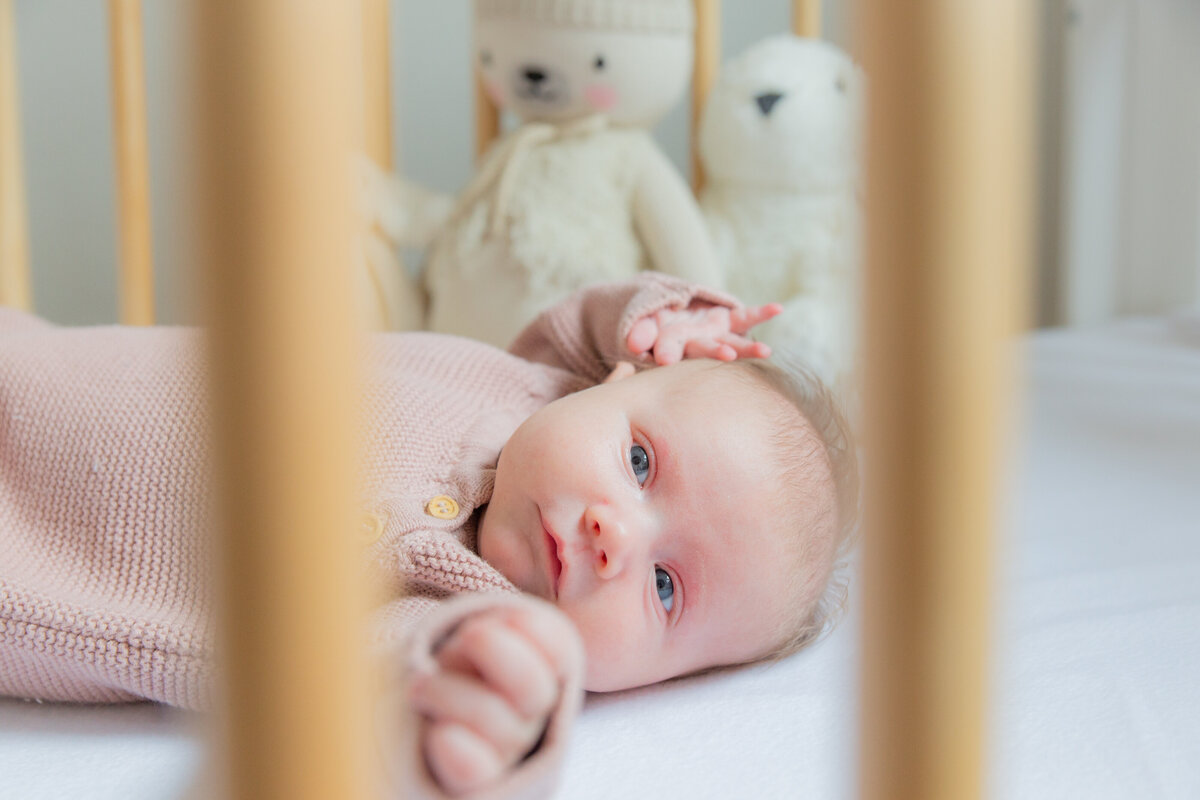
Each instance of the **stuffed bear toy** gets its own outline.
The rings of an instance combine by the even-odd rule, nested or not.
[[[758,339],[796,353],[830,384],[844,388],[852,378],[857,322],[861,216],[858,198],[861,128],[863,112],[863,76],[848,56],[830,43],[788,35],[766,38],[723,67],[703,110],[699,135],[700,154],[708,180],[700,200],[724,273],[725,288],[745,302],[755,304],[778,301],[784,304],[784,313],[756,329]]]
[[[688,186],[654,142],[648,129],[678,101],[691,76],[693,18],[692,0],[474,0],[475,56],[485,90],[500,109],[516,116],[520,124],[490,149],[430,248],[423,273],[429,298],[428,326],[431,330],[474,337],[503,347],[542,310],[584,284],[628,278],[640,270],[652,269],[719,286],[719,270],[702,216]]]

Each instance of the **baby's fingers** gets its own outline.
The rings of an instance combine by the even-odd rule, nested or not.
[[[764,343],[755,341],[741,336],[731,334],[720,338],[723,346],[735,354],[730,360],[734,358],[767,358],[772,352],[770,346]]]
[[[717,339],[701,339],[688,341],[685,352],[688,358],[707,358],[725,361],[731,361],[741,358],[764,358],[770,355],[771,350],[769,346],[763,343],[753,341],[740,336],[732,335],[727,335]]]
[[[685,326],[674,325],[661,330],[659,337],[653,348],[653,355],[655,363],[660,366],[667,366],[678,362],[684,358],[689,339],[690,332]]]
[[[474,679],[451,671],[441,670],[431,675],[415,679],[409,691],[413,708],[428,718],[432,724],[453,722],[471,730],[494,750],[502,762],[511,763],[525,754],[540,734],[544,724],[541,718],[527,719],[518,714],[506,700]]]
[[[467,727],[455,722],[429,723],[424,739],[424,753],[429,769],[441,787],[450,795],[457,795],[481,788],[499,779],[508,768],[492,747],[476,733]]]
[[[737,351],[729,345],[714,339],[695,339],[687,342],[684,352],[687,358],[706,358],[727,361],[735,360],[738,356]]]
[[[527,718],[538,718],[547,713],[557,701],[560,682],[542,652],[522,634],[511,628],[496,614],[484,614],[465,621],[438,654],[437,659],[443,668],[477,674],[483,683],[508,701],[517,712]],[[462,665],[469,665],[471,670],[463,670]]]
[[[581,668],[584,656],[582,641],[575,626],[563,613],[552,607],[539,605],[530,607],[510,610],[506,615],[507,624],[522,635],[536,648],[559,679],[564,680]]]
[[[659,326],[657,320],[652,316],[646,316],[634,323],[626,339],[626,346],[631,354],[640,355],[648,351],[654,346],[659,334]]]
[[[730,330],[736,334],[743,334],[755,326],[772,318],[782,312],[782,306],[778,303],[769,303],[765,305],[735,308],[730,310]]]

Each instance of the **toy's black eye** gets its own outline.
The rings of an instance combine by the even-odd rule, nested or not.
[[[603,55],[597,55],[594,61],[594,69],[598,71],[603,71],[606,65],[605,59]]]
[[[492,55],[489,51],[485,50],[480,53],[480,61],[483,66],[487,67],[491,65],[493,60]]]

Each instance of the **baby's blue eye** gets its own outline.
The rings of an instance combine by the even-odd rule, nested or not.
[[[655,567],[655,573],[656,589],[658,596],[666,611],[670,612],[672,610],[674,595],[673,581],[669,574],[661,568]]]
[[[645,449],[638,445],[633,445],[630,449],[630,461],[635,477],[640,485],[644,484],[649,474],[649,458]]]

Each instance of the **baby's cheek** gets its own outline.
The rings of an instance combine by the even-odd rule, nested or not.
[[[611,691],[631,688],[648,682],[642,672],[646,665],[646,645],[633,632],[639,628],[637,621],[628,612],[628,608],[618,600],[614,603],[614,598],[593,596],[582,602],[559,602],[559,608],[572,620],[582,639],[585,653],[585,688],[590,691]]]
[[[599,111],[606,111],[612,108],[617,104],[618,98],[616,90],[610,86],[602,84],[594,84],[585,88],[584,93],[586,100],[591,107]]]
[[[627,663],[627,644],[594,631],[580,633],[584,641],[585,660],[584,686],[586,690],[604,692],[624,689],[634,685],[629,679],[628,674],[630,670]]]

